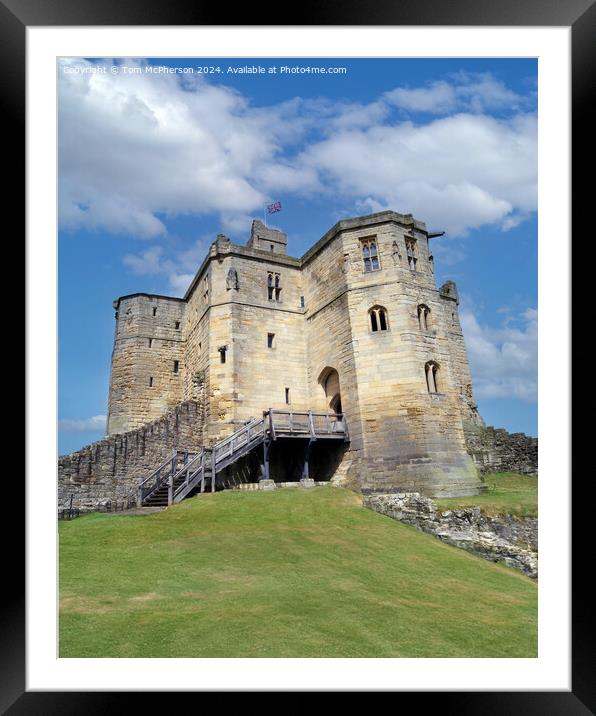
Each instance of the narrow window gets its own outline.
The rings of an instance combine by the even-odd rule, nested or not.
[[[290,390],[287,386],[285,389],[285,400],[286,404],[290,404]]]
[[[406,247],[406,251],[408,263],[410,270],[416,271],[417,258],[417,254],[416,241],[414,238],[406,238],[405,241]]]
[[[151,348],[153,343],[153,339],[151,338],[148,339],[148,344],[149,348]]]
[[[180,327],[180,323],[181,322],[177,321],[175,323],[175,328],[177,331]]]
[[[370,328],[372,332],[384,331],[388,331],[388,318],[386,309],[380,306],[375,306],[369,310],[370,322]]]
[[[439,368],[438,364],[433,361],[426,362],[425,368],[427,388],[429,393],[439,393],[439,382],[438,378]]]
[[[152,310],[152,314],[155,318],[157,312],[157,308],[155,307],[154,306]]]
[[[173,367],[173,371],[174,373],[178,373],[179,371],[179,361],[175,359]]]
[[[275,334],[271,333],[268,333],[267,336],[267,344],[270,349],[274,347],[274,338]]]
[[[280,276],[276,273],[275,280],[275,299],[278,303],[280,300],[281,291],[280,282]]]
[[[361,245],[362,255],[364,266],[364,271],[367,272],[375,271],[380,269],[378,250],[376,238],[369,238],[367,239],[361,239]]]
[[[304,296],[301,296],[300,299],[300,304],[301,308],[304,308],[305,306],[305,301]]]
[[[377,316],[376,311],[372,311],[371,314],[371,328],[373,332],[379,331],[378,330]]]
[[[273,252],[274,252],[274,246],[272,243],[270,246],[270,251]]]
[[[268,299],[271,300],[273,299],[274,285],[274,280],[273,273],[268,273],[267,283],[268,289]]]
[[[149,380],[149,387],[153,387],[153,377],[150,377]]]
[[[226,362],[226,356],[227,346],[223,346],[218,349],[220,354],[220,363],[225,364]]]
[[[208,275],[204,277],[203,282],[203,296],[204,304],[207,304],[209,300],[209,277]]]
[[[427,305],[422,304],[418,306],[418,317],[420,329],[427,332],[430,328],[430,310]]]
[[[199,351],[201,351],[202,347],[202,342],[199,342]]]

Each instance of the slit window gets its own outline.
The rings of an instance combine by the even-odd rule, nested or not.
[[[385,308],[380,306],[375,306],[369,310],[370,330],[373,332],[386,331],[389,329],[387,312]]]
[[[225,365],[226,361],[227,346],[222,346],[218,349],[220,356],[220,363]]]
[[[440,385],[439,380],[439,366],[435,361],[430,361],[425,364],[425,369],[427,388],[429,393],[438,393]]]
[[[405,241],[406,248],[406,252],[408,263],[410,270],[415,271],[418,269],[416,268],[418,259],[417,256],[417,252],[416,239],[412,238],[406,238]]]
[[[179,361],[177,360],[175,360],[173,366],[173,371],[174,373],[178,373],[179,371]]]
[[[180,327],[180,321],[176,321],[175,324],[175,328],[177,331]]]
[[[280,274],[272,272],[268,272],[267,280],[268,298],[270,300],[274,300],[277,302],[281,302],[281,291]]]
[[[364,272],[368,272],[375,271],[380,269],[379,257],[376,237],[373,238],[361,239],[361,248],[364,267]]]
[[[286,404],[290,404],[290,388],[286,387],[285,390],[285,400]]]
[[[151,348],[153,343],[153,339],[151,338],[149,338],[148,341],[148,347]]]
[[[430,330],[430,310],[428,306],[422,304],[418,306],[418,315],[419,325],[421,330],[426,331]]]
[[[153,377],[150,377],[149,380],[149,387],[153,387]]]
[[[300,307],[303,308],[305,307],[305,301],[304,296],[301,296],[300,299]]]
[[[274,348],[274,342],[275,334],[273,333],[268,333],[267,336],[267,344],[270,349]]]
[[[154,306],[152,310],[152,314],[155,318],[157,312],[157,308],[155,307]]]

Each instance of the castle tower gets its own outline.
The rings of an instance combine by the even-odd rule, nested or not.
[[[302,258],[287,256],[287,235],[254,220],[247,245],[235,244],[221,234],[212,244],[183,300],[137,294],[119,299],[110,391],[109,432],[121,432],[153,419],[177,402],[205,395],[203,441],[209,445],[267,409],[345,412],[351,440],[339,471],[364,492],[418,491],[430,495],[475,494],[481,485],[476,469],[465,448],[464,421],[479,421],[458,314],[458,294],[452,281],[437,289],[429,234],[424,224],[410,216],[387,211],[337,222]]]

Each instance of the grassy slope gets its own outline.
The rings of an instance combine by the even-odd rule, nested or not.
[[[311,490],[243,493],[227,492],[193,498],[163,512],[147,516],[90,515],[60,524],[60,657],[536,657],[537,641],[537,584],[515,571],[483,560],[362,507],[359,498],[347,490],[324,487]]]
[[[486,475],[484,479],[488,489],[485,494],[466,498],[450,498],[435,500],[440,510],[450,510],[477,505],[487,515],[509,514],[520,517],[537,517],[537,478],[516,473],[491,473]]]

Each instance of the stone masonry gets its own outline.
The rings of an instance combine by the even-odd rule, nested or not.
[[[203,401],[185,401],[159,418],[138,428],[122,434],[113,435],[68,455],[60,456],[58,464],[58,509],[67,508],[73,495],[73,506],[82,511],[93,510],[108,501],[120,508],[136,501],[137,488],[139,481],[146,477],[169,456],[174,448],[182,447],[189,450],[198,450],[201,446],[201,429],[203,418]]]
[[[140,293],[119,297],[114,303],[116,318],[108,413],[109,445],[155,421],[179,405],[200,401],[202,418],[194,423],[191,444],[209,446],[268,409],[337,411],[345,414],[351,442],[334,468],[335,482],[358,489],[364,494],[413,491],[430,496],[474,495],[483,489],[478,469],[467,451],[464,425],[483,425],[476,408],[458,309],[458,290],[452,281],[436,287],[431,243],[434,236],[422,222],[409,215],[388,211],[339,221],[300,258],[287,255],[287,235],[254,220],[247,245],[236,244],[220,234],[211,245],[183,299]],[[129,471],[126,484],[135,480]]]
[[[183,299],[137,294],[115,300],[116,324],[110,393],[108,432],[115,435],[155,419],[181,401],[192,400],[199,383],[205,388],[205,415],[201,438],[207,445],[232,433],[238,426],[269,408],[301,410],[343,410],[350,430],[350,448],[345,454],[344,482],[367,492],[385,492],[391,487],[436,495],[474,494],[482,487],[477,470],[466,451],[463,421],[478,420],[458,312],[458,292],[453,281],[436,288],[429,233],[424,224],[411,216],[388,211],[338,222],[301,259],[287,255],[287,236],[254,220],[247,246],[235,244],[221,234],[213,243]],[[433,384],[429,387],[428,366],[433,366]]]

